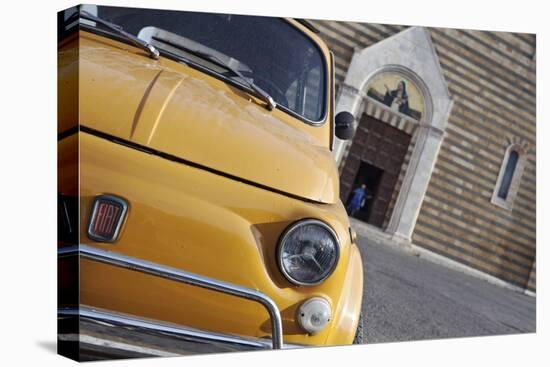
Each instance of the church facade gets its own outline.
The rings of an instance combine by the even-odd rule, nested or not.
[[[413,246],[492,277],[529,293],[536,292],[536,35],[526,34],[310,20],[334,54],[337,85],[336,111],[349,111],[355,116],[356,128],[352,141],[336,141],[333,154],[339,165],[342,201],[346,203],[355,188],[365,184],[369,195],[366,205],[354,216],[404,246]]]

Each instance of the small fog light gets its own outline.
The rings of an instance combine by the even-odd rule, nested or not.
[[[315,334],[323,330],[331,319],[331,308],[328,302],[324,298],[316,297],[308,300],[301,305],[298,310],[298,319],[300,327],[310,334]]]

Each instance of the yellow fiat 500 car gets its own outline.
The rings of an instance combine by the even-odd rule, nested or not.
[[[79,321],[173,335],[183,340],[182,345],[193,352],[193,344],[207,346],[207,351],[350,344],[362,340],[361,306],[363,293],[362,262],[347,215],[339,197],[338,171],[331,153],[334,137],[350,138],[354,118],[346,111],[335,116],[333,56],[310,24],[302,20],[85,5],[60,14],[59,64],[59,321],[78,316]]]

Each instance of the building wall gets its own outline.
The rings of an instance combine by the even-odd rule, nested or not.
[[[417,222],[412,239],[413,243],[534,292],[536,285],[535,247],[536,243],[536,159],[535,152],[536,116],[535,35],[434,28],[429,31],[454,103],[443,142]],[[335,54],[337,84],[343,82],[355,48],[365,48],[407,28],[402,26],[325,21],[311,21],[321,31],[321,35]],[[512,141],[527,147],[526,165],[512,210],[502,208],[490,202],[505,152]]]
[[[365,48],[407,28],[406,26],[388,25],[375,24],[371,23],[341,22],[322,20],[309,20],[320,32],[320,36],[324,40],[335,55],[335,60],[336,70],[335,74],[337,83],[337,92],[340,85],[344,80],[350,62],[354,52],[354,48]]]
[[[430,31],[454,104],[447,131],[413,236],[414,243],[465,263],[517,285],[527,287],[535,255],[536,233],[536,177],[535,136],[536,132],[535,91],[536,87],[534,36],[494,32],[466,31],[447,29],[431,29]],[[529,146],[525,168],[513,209],[509,211],[490,203],[504,154],[511,141],[517,139]],[[534,281],[530,288],[534,291]]]

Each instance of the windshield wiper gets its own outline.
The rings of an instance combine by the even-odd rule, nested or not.
[[[265,102],[267,107],[270,111],[276,108],[277,104],[273,98],[265,91],[254,83],[245,77],[240,71],[226,63],[214,55],[198,50],[193,49],[180,44],[176,44],[172,42],[159,38],[157,40],[184,51],[199,57],[207,60],[229,71],[233,74],[238,77],[246,83],[248,87],[255,91],[258,96]]]
[[[74,14],[79,14],[80,18],[81,18],[99,23],[112,30],[120,34],[129,40],[134,44],[140,48],[148,52],[151,58],[158,59],[160,54],[157,48],[145,41],[136,36],[124,31],[122,27],[98,17],[91,14],[85,11],[81,11]]]

